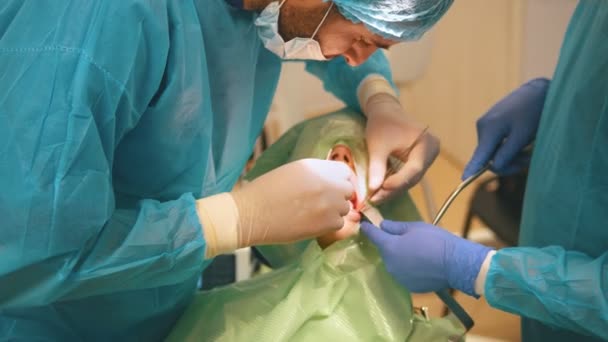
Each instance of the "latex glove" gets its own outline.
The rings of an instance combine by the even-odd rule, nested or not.
[[[359,228],[359,224],[361,219],[361,215],[358,211],[354,209],[354,206],[351,202],[350,210],[347,215],[344,216],[344,225],[337,231],[333,231],[329,233],[317,237],[317,241],[320,247],[324,249],[332,244],[337,241],[342,240],[354,235],[358,234]]]
[[[361,222],[361,231],[378,247],[386,266],[387,271],[401,284],[413,292],[427,292],[436,291],[448,288],[453,288],[473,296],[478,295],[475,291],[475,282],[483,262],[488,254],[493,249],[461,238],[441,228],[422,222],[399,222],[384,220],[380,229],[368,222]]]
[[[478,145],[463,174],[464,179],[477,172],[487,163],[493,161],[491,170],[499,174],[508,175],[519,171],[528,165],[530,157],[521,153],[525,147],[532,143],[535,138],[550,81],[542,77],[528,82],[513,92],[496,104],[483,116],[477,122]]]
[[[197,201],[197,212],[201,220],[207,244],[206,258],[239,248],[254,245],[286,243],[319,236],[342,228],[344,224],[344,216],[348,214],[354,194],[354,175],[348,166],[341,162],[313,159],[303,159],[282,166],[259,177],[230,194],[226,193],[214,196]]]
[[[439,151],[439,140],[427,131],[416,146],[411,151],[408,159],[397,173],[385,179],[387,164],[390,156],[409,147],[425,127],[408,117],[400,103],[394,96],[384,93],[379,93],[369,98],[364,108],[367,117],[366,136],[370,161],[369,166],[369,187],[371,191],[381,188],[371,199],[372,202],[377,203],[413,186],[419,181],[438,155]]]

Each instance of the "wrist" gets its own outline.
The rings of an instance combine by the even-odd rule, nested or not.
[[[238,249],[238,239],[239,213],[238,208],[231,194],[229,193],[223,193],[204,198],[196,201],[196,209],[202,228],[206,244],[205,258],[208,259],[220,254],[232,251]]]
[[[489,253],[493,251],[492,248],[461,238],[457,238],[457,242],[453,245],[446,257],[446,266],[447,278],[449,286],[471,296],[478,297],[475,286],[481,268]]]
[[[485,285],[487,277],[487,273],[488,273],[492,258],[496,253],[496,251],[490,251],[485,258],[481,266],[478,274],[476,278],[474,286],[476,295],[483,295],[484,293]]]
[[[396,91],[386,79],[382,76],[378,74],[370,74],[361,81],[357,89],[357,95],[361,109],[367,117],[367,108],[369,101],[374,95],[381,94],[385,94],[393,98],[398,101],[398,97]]]

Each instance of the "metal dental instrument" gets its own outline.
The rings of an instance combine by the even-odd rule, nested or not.
[[[437,225],[451,204],[458,195],[470,184],[485,172],[489,169],[491,164],[488,163],[484,166],[478,171],[474,174],[470,176],[461,183],[460,183],[458,187],[454,189],[450,195],[445,201],[442,205],[440,209],[435,216],[432,222],[433,225]]]
[[[389,163],[385,176],[387,178],[392,175],[398,172],[403,164],[407,162],[409,155],[413,149],[420,141],[423,136],[427,131],[429,127],[427,125],[419,134],[411,144],[405,149],[394,155],[397,161],[393,163]],[[382,188],[380,187],[375,190],[368,193],[363,201],[363,205],[360,211],[361,212],[365,211],[370,205],[370,199]]]
[[[443,290],[435,292],[435,293],[454,314],[464,326],[466,330],[461,336],[454,336],[450,337],[450,341],[458,341],[473,327],[474,323],[473,319],[468,314],[452,296],[448,290]],[[448,197],[443,204],[435,216],[432,222],[433,225],[437,225],[447,210],[458,195],[470,184],[489,169],[491,164],[488,163],[477,172],[460,183]]]

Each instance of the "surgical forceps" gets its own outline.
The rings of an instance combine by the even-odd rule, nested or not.
[[[449,196],[442,205],[440,209],[435,216],[432,222],[433,225],[437,225],[441,219],[456,197],[469,185],[490,168],[491,164],[489,163],[484,165],[481,169],[474,174],[465,179],[465,180],[457,186]]]

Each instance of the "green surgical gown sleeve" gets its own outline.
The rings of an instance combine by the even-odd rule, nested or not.
[[[586,335],[596,335],[608,340],[608,251],[596,258],[592,258],[581,252],[569,251],[557,246],[552,246],[539,249],[526,247],[500,249],[492,260],[486,281],[485,295],[489,303],[494,307],[543,322],[551,326],[574,331]]]
[[[316,76],[323,82],[325,90],[333,94],[344,102],[349,107],[359,111],[361,110],[357,95],[357,89],[361,81],[370,74],[378,74],[386,78],[397,91],[393,83],[389,62],[382,50],[378,50],[364,63],[355,67],[348,65],[343,57],[337,57],[327,62],[315,61],[306,61],[306,70],[310,73]]]
[[[177,284],[191,278],[202,269],[205,244],[194,206],[195,199],[190,192],[167,202],[144,198],[131,207],[117,207],[113,176],[114,153],[121,141],[138,122],[162,84],[169,42],[163,22],[163,9],[150,6],[121,8],[120,2],[31,2],[13,1],[3,5],[0,53],[0,175],[0,311],[28,307],[33,307],[105,294]],[[46,13],[36,18],[28,17],[26,13]],[[67,25],[56,25],[56,19],[63,17]],[[71,27],[88,29],[65,33]]]

